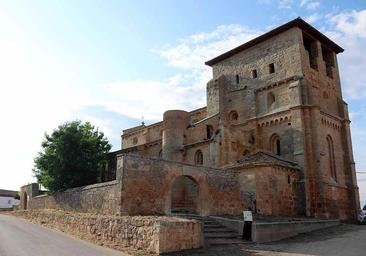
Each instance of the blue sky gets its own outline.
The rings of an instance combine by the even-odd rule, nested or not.
[[[344,97],[349,104],[352,122],[352,133],[357,171],[366,171],[365,147],[366,143],[366,117],[364,113],[366,94],[366,2],[362,0],[357,1],[275,0],[239,1],[192,1],[83,1],[79,0],[49,1],[32,1],[0,0],[0,112],[2,119],[0,130],[3,137],[0,153],[2,161],[0,188],[17,189],[22,185],[35,180],[32,176],[33,158],[39,149],[44,133],[49,132],[59,124],[68,120],[79,119],[92,122],[105,132],[116,150],[120,148],[120,130],[139,124],[143,115],[147,123],[160,120],[165,109],[177,108],[191,110],[205,105],[205,86],[211,76],[210,68],[203,65],[205,61],[283,23],[300,16],[345,48],[345,52],[339,55],[339,59]],[[358,174],[362,200],[366,203],[366,174]]]

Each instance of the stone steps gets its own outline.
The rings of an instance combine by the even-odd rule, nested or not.
[[[228,232],[222,232],[210,233],[206,233],[206,231],[204,235],[205,237],[206,238],[238,238],[238,235],[234,232],[226,231]]]
[[[215,227],[211,228],[205,227],[205,233],[219,233],[217,232],[221,233],[219,232],[226,233],[230,233],[234,232],[223,227]]]
[[[223,225],[217,224],[207,224],[209,225],[205,224],[204,225],[205,229],[208,228],[209,229],[213,229],[218,228],[216,229],[222,228],[226,228],[222,226]]]
[[[244,242],[238,235],[238,233],[230,229],[229,229],[222,225],[218,222],[212,219],[208,218],[207,218],[203,220],[204,227],[204,231],[205,245],[208,246],[218,246],[227,245],[240,244]]]
[[[198,215],[192,214],[188,214],[176,213],[172,215],[175,216],[190,219],[194,219],[201,222],[203,224],[204,234],[205,246],[214,246],[233,245],[237,244],[248,243],[239,237],[238,233],[232,230],[225,227],[215,220],[208,217],[203,217]]]
[[[224,238],[211,238],[206,240],[206,245],[211,246],[221,246],[225,245],[230,246],[228,245],[242,244],[247,243],[247,242],[238,238],[234,239]]]

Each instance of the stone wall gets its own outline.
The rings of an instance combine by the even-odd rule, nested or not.
[[[171,214],[171,203],[172,187],[175,180],[180,177],[186,176],[192,179],[198,186],[197,209],[194,211],[203,216],[211,215],[234,214],[240,214],[244,208],[244,199],[240,191],[239,183],[237,177],[237,172],[233,170],[217,169],[200,166],[196,166],[169,161],[162,161],[158,159],[144,158],[139,156],[127,155],[122,155],[118,157],[118,167],[123,176],[122,195],[122,203],[121,207],[123,215],[150,214]]]
[[[340,224],[340,220],[322,220],[312,219],[314,220],[306,219],[288,219],[284,221],[274,221],[266,222],[254,221],[252,225],[252,241],[258,243],[266,243],[280,240],[296,236],[305,233],[338,225]],[[228,228],[237,232],[242,237],[244,225],[244,221],[240,220],[224,218],[222,217],[212,216],[211,218]]]
[[[194,220],[187,220],[174,217],[150,216],[114,216],[96,215],[49,210],[33,210],[29,211],[19,211],[14,214],[42,224],[48,227],[57,229],[62,231],[105,246],[121,250],[128,248],[132,248],[148,252],[157,254],[182,250],[187,249],[199,248],[202,244],[201,237],[201,228],[200,223]]]
[[[281,166],[262,166],[257,166],[247,167],[240,170],[241,172],[238,176],[242,193],[246,196],[246,206],[254,211],[254,207],[257,213],[266,215],[285,216],[296,216],[304,214],[301,195],[300,171],[295,169],[288,168]],[[255,199],[255,204],[250,201]]]
[[[296,28],[292,28],[271,38],[258,44],[254,47],[249,48],[213,65],[213,77],[214,79],[222,75],[230,77],[231,83],[236,84],[235,77],[238,74],[240,79],[248,79],[247,83],[249,88],[257,79],[263,83],[269,83],[287,78],[294,75],[301,75],[301,56],[299,46],[300,29]],[[269,64],[274,62],[275,70],[274,74],[269,72]],[[258,77],[253,79],[252,72],[253,70],[257,70]]]
[[[63,192],[58,192],[53,195],[37,195],[28,199],[28,209],[55,209],[78,212],[84,212],[113,215],[168,215],[174,212],[186,212],[198,214],[202,216],[215,215],[234,215],[241,214],[244,209],[254,207],[252,199],[256,199],[257,208],[262,214],[285,215],[296,215],[300,213],[299,206],[301,201],[298,196],[299,192],[296,187],[300,178],[300,170],[278,166],[271,162],[265,164],[249,166],[243,165],[237,165],[220,169],[202,166],[197,166],[159,159],[149,158],[136,155],[119,155],[117,163],[117,180],[67,190]],[[22,191],[28,191],[35,184],[22,187]]]
[[[283,222],[261,223],[254,223],[252,229],[252,238],[253,242],[260,243],[266,243],[280,240],[299,235],[305,233],[317,230],[339,225],[340,224],[339,220],[314,220],[312,221],[301,221]]]
[[[34,197],[29,200],[29,209],[58,209],[70,211],[88,212],[108,214],[119,214],[120,210],[120,186],[117,180],[109,182],[100,183],[78,188],[69,189],[63,192],[58,192],[53,195],[41,195]]]

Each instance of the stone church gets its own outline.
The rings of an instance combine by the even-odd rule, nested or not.
[[[122,150],[118,153],[129,153],[199,166],[238,170],[248,174],[242,177],[243,191],[252,196],[257,211],[270,214],[305,214],[309,216],[323,217],[352,218],[359,207],[359,200],[352,149],[347,103],[343,100],[336,55],[344,51],[341,47],[301,19],[296,19],[210,60],[204,63],[212,68],[213,77],[207,84],[207,107],[188,112],[183,110],[167,110],[163,116],[163,121],[146,126],[142,125],[124,130],[122,136]],[[190,180],[181,180],[176,192],[177,201],[189,200]]]
[[[267,215],[304,216],[355,220],[359,204],[359,194],[356,179],[350,132],[350,123],[347,106],[342,96],[337,60],[337,54],[344,52],[341,47],[299,17],[283,25],[206,62],[212,68],[213,77],[206,85],[207,106],[192,111],[169,110],[164,113],[162,121],[149,125],[142,125],[124,130],[122,136],[122,149],[110,154],[104,179],[111,181],[65,192],[53,197],[37,197],[38,193],[29,186],[23,188],[22,207],[74,209],[109,214],[131,215],[142,214],[170,214],[176,212],[187,212],[202,215],[240,215],[244,209],[250,209],[257,213]]]

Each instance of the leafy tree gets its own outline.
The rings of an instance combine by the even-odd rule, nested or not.
[[[53,131],[51,135],[45,134],[45,138],[41,145],[42,150],[34,160],[35,167],[33,171],[39,183],[41,184],[51,192],[62,191],[69,188],[87,185],[98,182],[99,175],[106,160],[106,154],[112,148],[107,139],[102,132],[92,126],[89,122],[83,123],[80,121],[71,121],[63,124]]]
[[[14,196],[14,199],[20,200],[20,195],[18,191]]]

